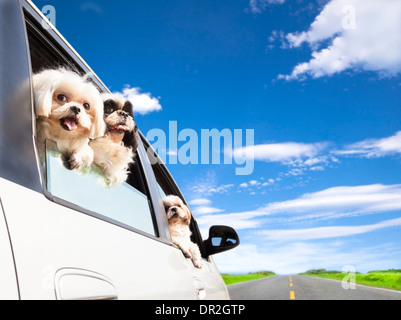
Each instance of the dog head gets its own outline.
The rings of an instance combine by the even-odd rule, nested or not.
[[[117,95],[109,94],[103,94],[102,96],[104,103],[104,121],[107,126],[107,133],[114,142],[122,142],[126,147],[130,147],[134,152],[138,146],[136,135],[138,129],[133,116],[133,106],[131,102]]]
[[[173,195],[169,195],[163,199],[163,203],[166,211],[168,221],[170,226],[178,224],[190,225],[191,218],[191,214],[188,208],[179,197]]]
[[[33,76],[33,84],[35,95],[35,100],[36,116],[40,119],[47,122],[53,135],[57,138],[68,138],[75,137],[96,138],[104,135],[105,125],[103,119],[103,104],[99,92],[95,86],[89,82],[87,77],[82,77],[78,74],[72,71],[61,68],[59,69],[47,69]]]

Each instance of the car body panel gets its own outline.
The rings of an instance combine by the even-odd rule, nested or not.
[[[192,280],[192,267],[179,250],[174,247],[107,222],[81,213],[50,201],[41,194],[0,178],[0,192],[7,218],[9,230],[13,240],[13,247],[20,288],[21,299],[55,299],[55,278],[58,271],[67,268],[75,268],[97,273],[107,277],[116,289],[120,299],[196,299],[196,291]]]

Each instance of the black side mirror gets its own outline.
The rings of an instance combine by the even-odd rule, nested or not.
[[[209,238],[203,242],[204,244],[208,255],[212,255],[236,248],[240,243],[239,237],[237,233],[233,228],[226,226],[212,226],[209,231]]]

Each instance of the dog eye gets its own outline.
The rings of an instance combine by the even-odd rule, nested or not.
[[[111,107],[105,107],[105,113],[107,114],[111,114],[113,112],[113,108]]]
[[[57,99],[61,102],[66,103],[67,101],[67,99],[66,95],[62,94],[59,94],[57,97]]]
[[[90,105],[88,103],[84,103],[83,106],[87,112],[88,111],[90,110]]]

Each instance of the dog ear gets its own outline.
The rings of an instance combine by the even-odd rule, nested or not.
[[[134,117],[133,114],[133,107],[132,103],[128,100],[126,100],[124,105],[122,109],[123,109],[123,111],[127,112],[130,116]]]
[[[136,133],[138,131],[138,127],[137,129],[136,125],[134,130],[130,132],[126,132],[122,141],[123,141],[124,146],[132,148],[132,151],[135,152],[138,147],[138,143]]]
[[[184,203],[182,206],[182,207],[184,210],[186,214],[185,222],[189,227],[191,220],[191,213],[188,207],[188,205],[187,207]]]
[[[132,103],[128,100],[126,100],[122,110],[126,112],[131,116],[133,121],[135,125],[135,127],[133,131],[125,134],[123,140],[124,145],[127,147],[131,147],[134,152],[137,149],[138,145],[136,134],[138,130],[138,127],[136,126],[134,117],[133,112],[133,107]]]
[[[52,108],[53,96],[56,87],[55,84],[56,80],[56,76],[53,72],[49,71],[45,71],[40,73],[33,76],[33,86],[34,92],[35,110],[36,116],[49,117]],[[49,78],[52,79],[49,82]]]

